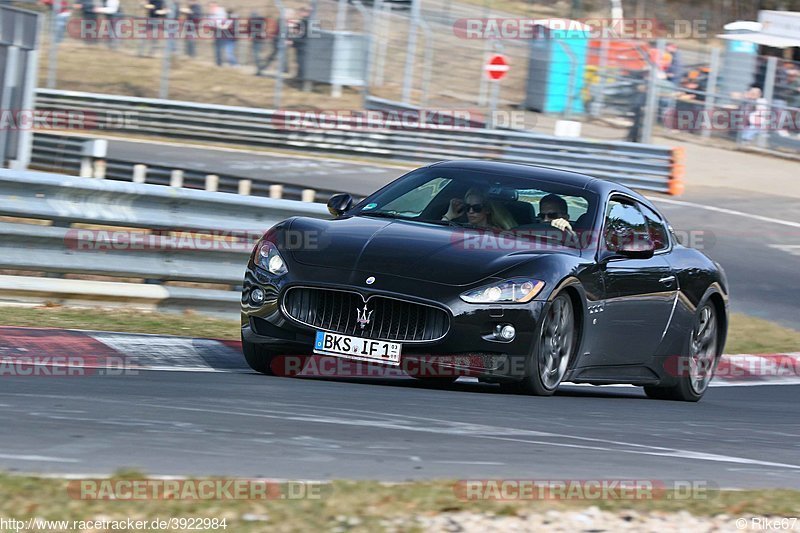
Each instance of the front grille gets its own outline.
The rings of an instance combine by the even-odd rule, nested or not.
[[[443,337],[449,329],[449,316],[444,310],[431,306],[378,295],[370,297],[367,301],[367,312],[372,311],[369,322],[362,328],[358,321],[360,312],[363,316],[365,302],[359,293],[349,291],[302,287],[288,288],[283,298],[283,309],[286,314],[297,321],[314,328],[343,334],[382,340],[405,342],[419,342],[437,340]]]

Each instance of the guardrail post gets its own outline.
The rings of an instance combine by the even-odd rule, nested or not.
[[[170,186],[173,187],[179,188],[183,187],[183,170],[177,169],[171,170],[170,179]]]
[[[283,185],[278,184],[274,184],[269,186],[269,197],[275,199],[281,199],[283,196]]]
[[[314,202],[316,197],[316,190],[312,189],[303,189],[301,195],[301,200],[304,202]]]
[[[143,164],[136,164],[133,168],[133,174],[132,181],[135,183],[145,183],[146,180],[147,166]]]
[[[238,194],[243,195],[250,195],[252,187],[252,180],[248,179],[241,179],[238,184]]]
[[[84,142],[81,149],[81,156],[80,177],[91,177],[95,176],[95,161],[105,159],[107,152],[107,141],[102,139],[92,139]],[[104,169],[103,174],[104,177]]]
[[[98,159],[94,161],[93,170],[93,178],[104,179],[106,175],[106,161],[103,159]]]
[[[217,192],[219,183],[219,175],[210,174],[206,176],[205,183],[205,190],[212,192]]]

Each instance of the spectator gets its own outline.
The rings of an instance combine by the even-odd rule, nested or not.
[[[683,68],[681,55],[677,46],[673,42],[666,45],[666,50],[671,57],[671,58],[665,70],[667,79],[674,84],[679,84],[683,78]]]
[[[239,34],[239,27],[241,22],[238,15],[230,8],[227,12],[227,16],[225,22],[224,41],[223,45],[224,53],[224,58],[230,66],[238,66],[237,53],[237,37]]]
[[[745,93],[743,102],[740,108],[745,124],[741,134],[742,141],[749,142],[753,140],[761,130],[761,119],[763,115],[759,106],[763,107],[766,101],[761,98],[762,92],[760,88],[753,86]]]
[[[626,140],[629,142],[641,142],[641,133],[646,105],[647,97],[647,86],[645,81],[637,85],[637,89],[632,96],[631,102],[632,122]]]
[[[159,37],[159,28],[163,27],[163,20],[167,14],[167,10],[164,4],[164,0],[151,0],[142,6],[145,8],[147,23],[147,36],[146,41],[149,41],[147,48],[146,56],[153,56]],[[139,56],[145,55],[144,49],[146,44],[142,42],[139,48]]]
[[[306,65],[306,55],[309,26],[309,20],[311,11],[308,7],[303,7],[298,10],[299,19],[293,29],[292,42],[295,51],[295,55],[297,66],[296,80],[301,82],[305,81],[306,77],[305,71]]]
[[[256,76],[261,76],[263,69],[262,63],[263,59],[262,56],[267,35],[267,22],[266,18],[253,11],[250,16],[247,22],[247,35],[250,40],[251,46],[251,58],[256,68]]]
[[[198,37],[197,32],[199,31],[203,16],[202,10],[202,6],[195,0],[186,8],[180,10],[183,16],[183,21],[185,25],[185,52],[187,56],[192,58],[196,57],[196,41]]]
[[[68,0],[42,0],[42,5],[46,6],[53,16],[53,22],[54,26],[52,27],[54,43],[60,44],[63,40],[66,29],[71,13]]]
[[[776,72],[774,88],[774,104],[780,107],[786,106],[793,99],[794,93],[793,83],[796,78],[797,70],[796,66],[791,61],[785,61],[777,68]]]
[[[786,97],[787,105],[796,108],[800,108],[800,70],[795,68],[790,71],[787,78],[787,84],[788,88],[786,92]]]
[[[257,75],[262,75],[263,71],[266,71],[272,63],[280,54],[281,45],[283,45],[285,51],[288,51],[288,46],[292,43],[285,37],[288,32],[287,27],[289,21],[294,15],[294,11],[289,8],[284,11],[285,21],[275,20],[270,26],[270,34],[272,37],[272,49],[269,56],[266,59],[260,72],[257,72]],[[285,59],[283,67],[283,74],[287,73],[289,69],[288,63]]]
[[[75,10],[79,10],[82,18],[85,22],[87,28],[96,28],[97,14],[95,10],[94,0],[78,0],[74,6]],[[97,41],[91,33],[83,37],[84,43],[93,44]]]
[[[217,66],[223,66],[223,57],[224,39],[223,32],[227,19],[227,15],[223,7],[212,1],[208,5],[208,17],[213,23],[215,32],[214,35],[214,42],[215,62]]]
[[[101,0],[103,6],[95,8],[95,12],[105,16],[109,27],[109,34],[107,44],[111,49],[116,49],[117,45],[118,21],[120,17],[120,4],[119,0]]]

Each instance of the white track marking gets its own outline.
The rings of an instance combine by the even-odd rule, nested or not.
[[[152,336],[143,339],[133,335],[106,333],[93,333],[91,337],[119,352],[123,357],[128,358],[136,365],[155,370],[183,369],[208,372],[214,369],[206,362],[197,350],[197,345],[207,345],[211,343],[215,347],[219,346],[218,342],[200,339],[161,337]]]
[[[341,416],[328,416],[317,413],[303,413],[296,411],[286,411],[282,413],[274,408],[269,412],[252,412],[232,410],[222,410],[164,405],[154,405],[150,407],[182,411],[202,412],[260,418],[290,420],[294,421],[351,426],[451,435],[534,444],[544,446],[574,448],[615,453],[624,453],[653,456],[674,457],[705,461],[756,465],[800,470],[800,465],[763,461],[741,457],[716,454],[588,437],[488,425],[463,423],[424,417],[417,417],[398,414],[369,411],[355,411],[351,414],[361,417],[376,415],[374,419],[346,417],[348,409],[339,409]],[[527,437],[551,438],[556,440],[532,440]],[[581,442],[572,444],[563,440],[571,440]],[[430,423],[438,423],[440,427],[435,427]]]
[[[794,255],[800,256],[800,245],[786,245],[770,244],[769,247],[783,251],[788,253]]]
[[[27,461],[48,462],[77,463],[82,461],[77,459],[36,455],[30,455],[10,454],[0,453],[0,459],[6,459]]]
[[[651,197],[650,200],[657,203],[659,202],[673,205],[696,208],[704,210],[753,219],[772,224],[777,224],[800,229],[800,222],[788,221],[729,209],[710,206],[688,202],[656,197]]]

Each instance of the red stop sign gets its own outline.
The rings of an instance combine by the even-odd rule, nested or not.
[[[499,80],[505,77],[510,68],[507,60],[505,56],[500,54],[492,55],[484,68],[491,80]]]

